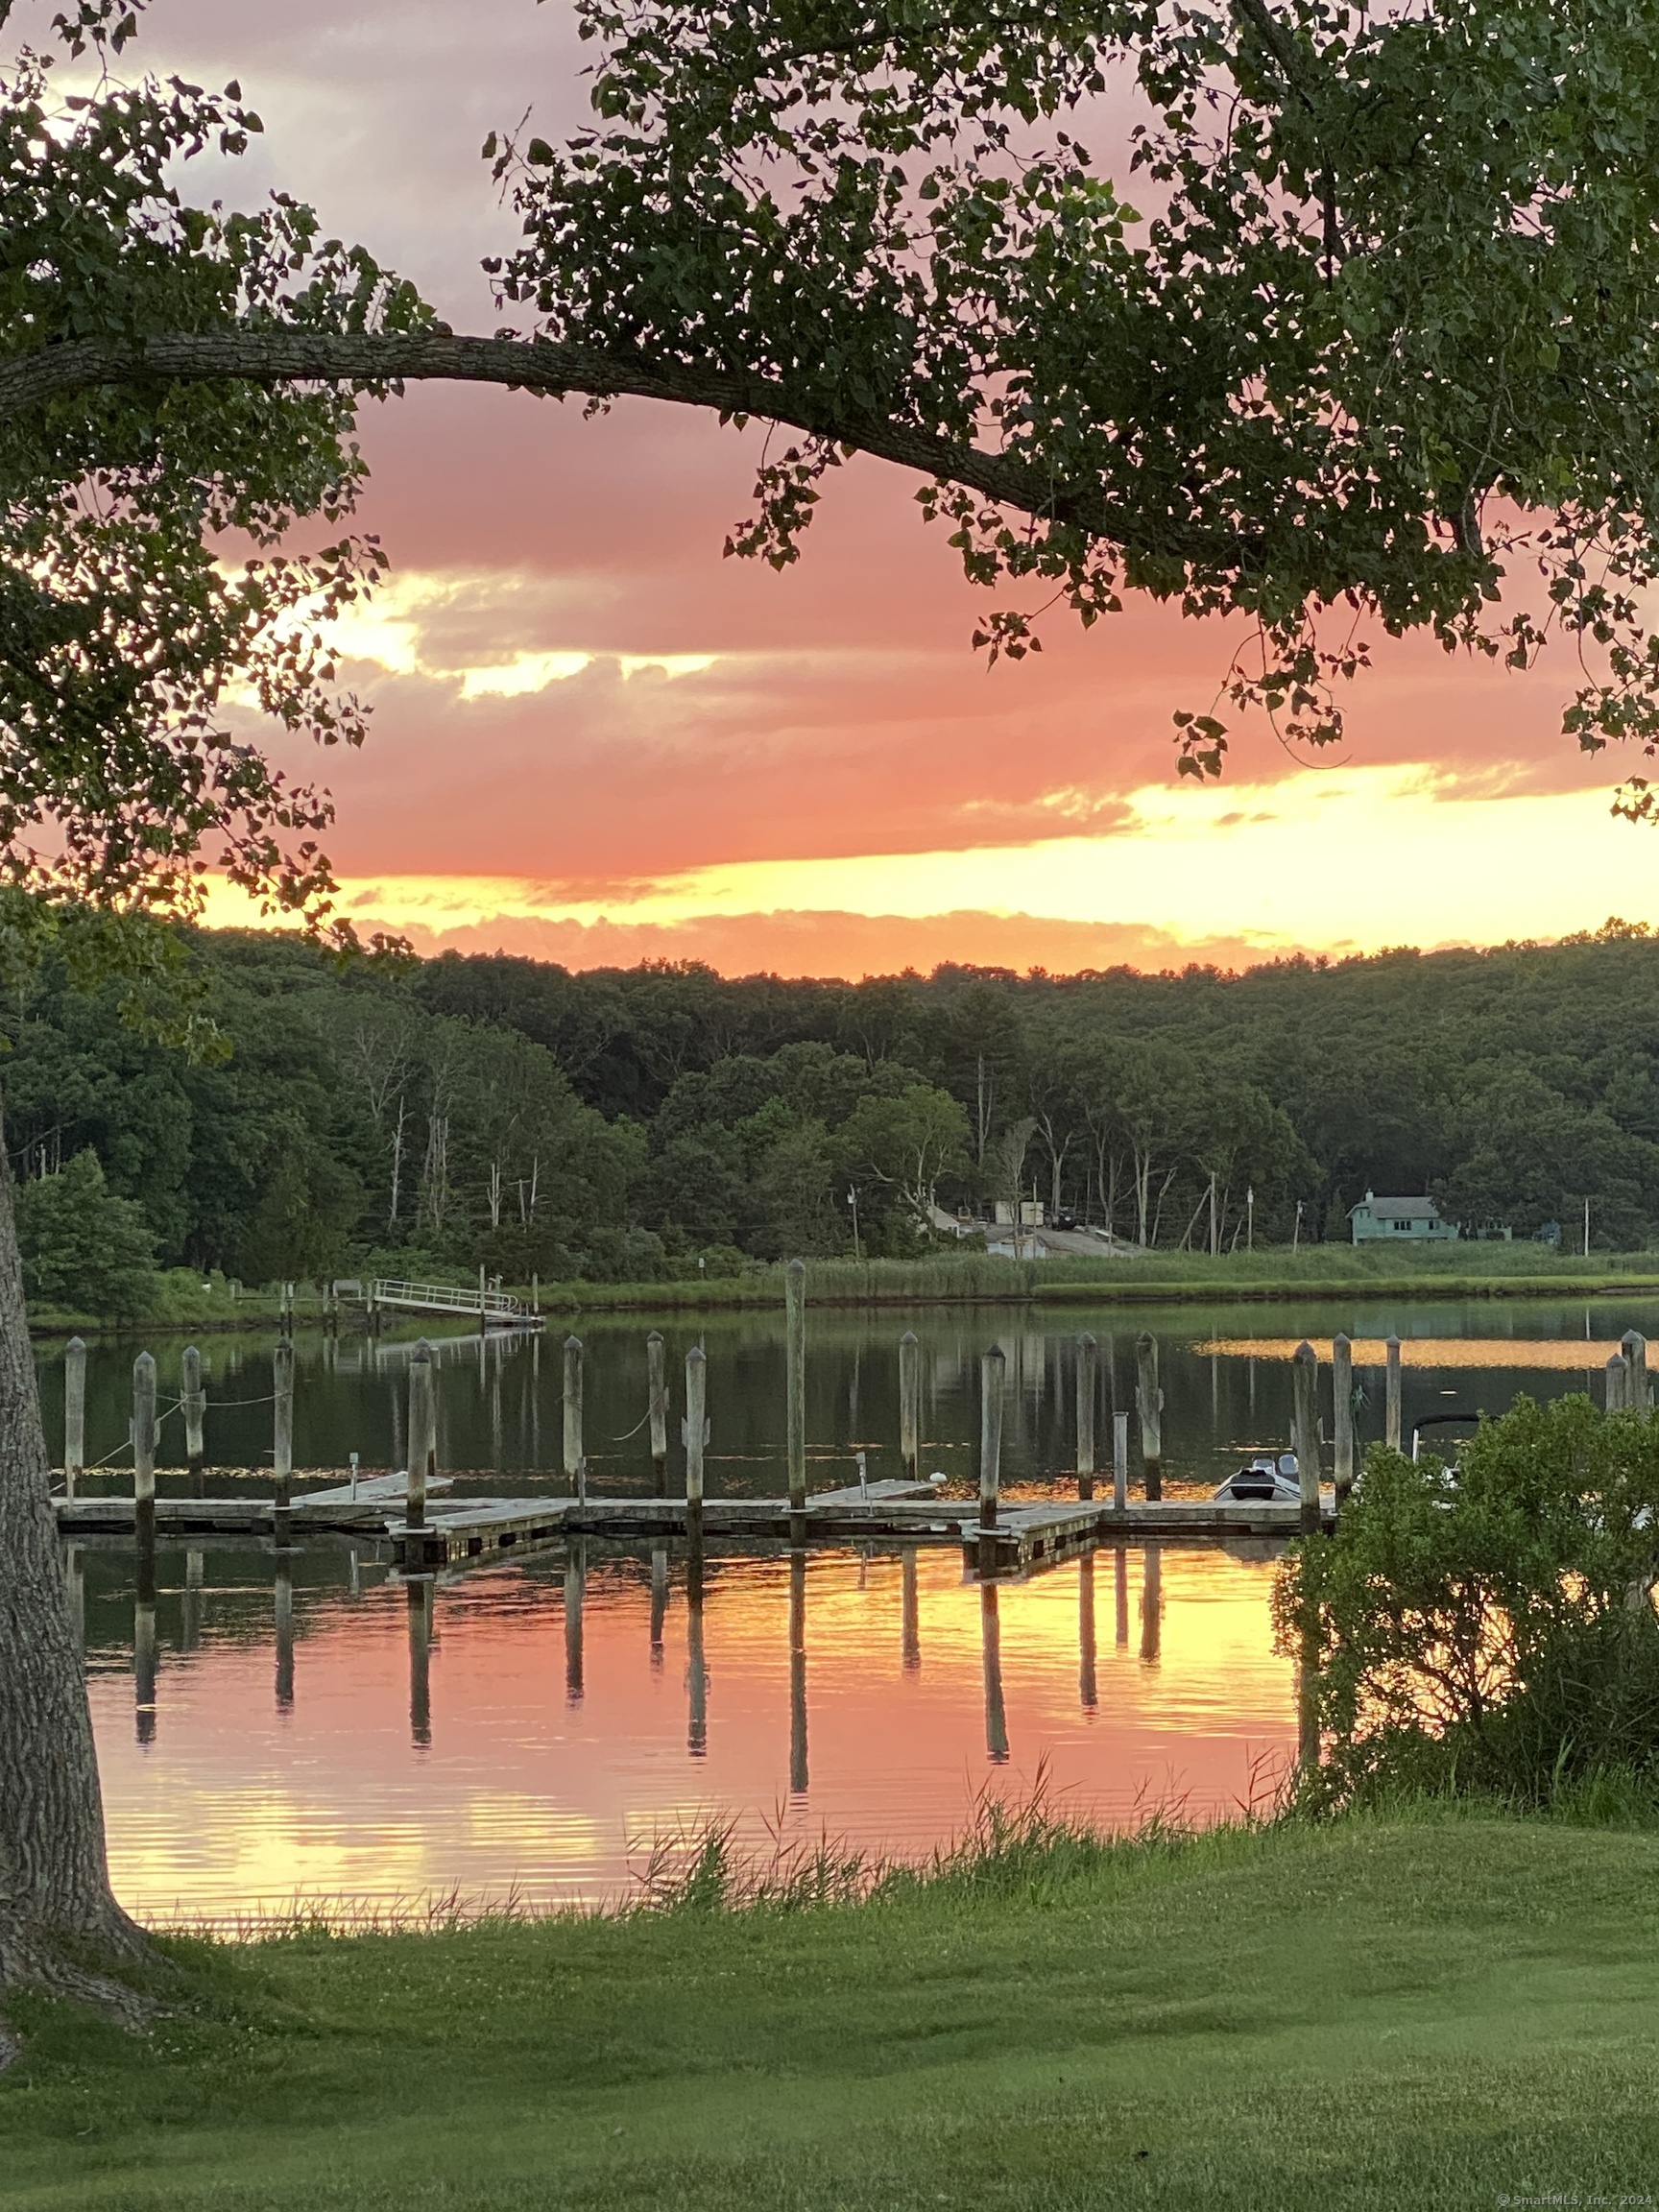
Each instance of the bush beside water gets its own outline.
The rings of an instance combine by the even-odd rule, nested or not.
[[[1376,1448],[1333,1537],[1304,1540],[1282,1571],[1274,1598],[1279,1642],[1304,1662],[1305,1718],[1318,1728],[1320,1760],[1302,1768],[1297,1800],[1315,1811],[1379,1803],[1404,1795],[1485,1796],[1529,1810],[1577,1811],[1592,1816],[1659,1816],[1659,1618],[1651,1598],[1659,1568],[1659,1417],[1636,1410],[1602,1414],[1581,1394],[1540,1407],[1524,1397],[1503,1417],[1484,1423],[1451,1474],[1440,1461]]]

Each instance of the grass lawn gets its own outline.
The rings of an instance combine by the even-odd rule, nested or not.
[[[755,2207],[757,2212],[980,2207],[1471,2207],[1529,2199],[1650,2204],[1659,2193],[1659,1836],[1470,1816],[1225,1835],[1165,1850],[1122,1848],[1080,1871],[1031,1858],[863,1907],[571,1920],[422,1936],[295,1937],[252,1947],[176,1944],[190,1995],[145,2043],[33,2002],[18,2008],[30,2050],[0,2086],[0,2198],[9,2204],[89,2207]]]

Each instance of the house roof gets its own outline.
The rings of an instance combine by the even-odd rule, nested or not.
[[[1368,1191],[1361,1205],[1350,1210],[1350,1214],[1363,1210],[1380,1219],[1418,1219],[1438,1220],[1440,1216],[1436,1202],[1427,1196],[1396,1198],[1378,1197]]]

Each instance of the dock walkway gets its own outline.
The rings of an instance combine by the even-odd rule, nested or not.
[[[1114,1541],[1292,1537],[1299,1529],[1299,1506],[1280,1503],[1220,1504],[1204,1501],[1132,1501],[1119,1510],[1108,1501],[1004,1502],[992,1527],[981,1527],[979,1500],[943,1499],[928,1485],[885,1480],[815,1494],[802,1513],[792,1513],[787,1499],[707,1499],[702,1503],[701,1532],[705,1541],[835,1545],[874,1541],[921,1545],[958,1545],[981,1573],[1020,1572]],[[423,1522],[409,1526],[400,1495],[352,1498],[336,1488],[295,1496],[285,1523],[290,1540],[323,1532],[386,1540],[396,1566],[410,1574],[429,1573],[525,1548],[575,1539],[670,1542],[688,1539],[685,1499],[646,1497],[428,1498]],[[261,1538],[276,1533],[276,1508],[267,1499],[158,1498],[155,1503],[156,1537],[174,1539],[207,1533]],[[67,1536],[132,1537],[135,1514],[131,1497],[54,1500],[60,1531]],[[1327,1521],[1334,1508],[1328,1492],[1322,1502]]]

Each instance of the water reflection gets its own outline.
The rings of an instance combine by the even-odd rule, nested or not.
[[[980,1604],[986,1746],[987,1755],[993,1764],[1004,1764],[1010,1755],[1002,1686],[998,1586],[991,1580],[980,1584]]]
[[[613,1894],[627,1883],[628,1840],[715,1811],[739,1815],[739,1841],[765,1848],[762,1823],[786,1818],[872,1848],[924,1851],[959,1829],[983,1777],[1002,1774],[1019,1791],[1045,1761],[1055,1785],[1109,1817],[1175,1794],[1199,1817],[1245,1795],[1253,1759],[1295,1754],[1295,1670],[1270,1648],[1267,1563],[1197,1549],[1111,1552],[1000,1587],[965,1578],[960,1551],[789,1551],[756,1560],[650,1547],[629,1556],[590,1543],[585,1558],[556,1551],[454,1576],[398,1579],[348,1545],[283,1554],[208,1538],[190,1551],[161,1547],[154,1605],[138,1604],[131,1551],[83,1551],[89,1678],[118,1889],[137,1909],[228,1911],[306,1890],[379,1895],[455,1884],[549,1898]],[[1118,1645],[1096,1643],[1093,1622],[1107,1560],[1120,1592]],[[547,1699],[548,1657],[563,1647],[568,1691],[579,1652],[580,1695]],[[1141,1584],[1142,1639],[1128,1639],[1129,1575]]]

